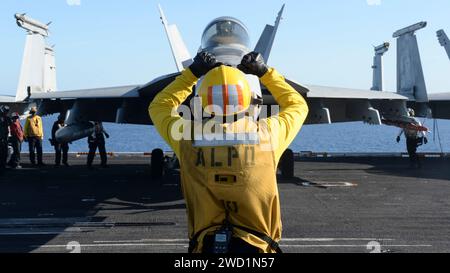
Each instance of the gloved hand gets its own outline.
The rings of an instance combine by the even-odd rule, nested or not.
[[[427,137],[424,137],[424,143],[427,144],[428,144],[428,140]]]
[[[206,74],[212,69],[216,67],[221,65],[221,63],[217,62],[217,61],[214,55],[205,51],[201,51],[203,52],[198,53],[194,60],[193,64],[189,67],[192,73],[198,78],[202,77]]]
[[[107,133],[105,133],[106,138],[109,139],[110,137],[111,136]]]
[[[262,77],[267,73],[269,68],[265,63],[263,56],[260,53],[256,52],[252,52],[244,56],[241,62],[237,67],[239,69],[243,72],[247,74],[252,74],[257,76],[261,78]]]
[[[401,139],[399,135],[396,140],[397,142],[398,143],[399,143]]]

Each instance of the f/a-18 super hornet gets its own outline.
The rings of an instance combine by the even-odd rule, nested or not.
[[[146,84],[70,91],[56,91],[56,72],[53,48],[46,45],[45,40],[49,33],[49,26],[32,19],[23,14],[16,14],[15,17],[18,25],[28,31],[20,79],[14,103],[28,106],[37,105],[39,115],[48,115],[58,113],[66,114],[66,126],[56,133],[57,139],[62,142],[76,141],[93,133],[93,121],[112,122],[123,124],[139,124],[152,125],[147,110],[150,103],[156,95],[176,78],[180,72],[192,63],[192,58],[183,41],[176,25],[170,25],[160,7],[161,19],[165,29],[177,68],[174,73],[158,77]],[[406,102],[411,99],[405,89],[398,93],[311,85],[306,86],[287,78],[288,83],[306,98],[310,109],[306,124],[318,124],[339,122],[362,121],[370,124],[379,125],[383,123],[383,119],[400,120],[407,116]],[[268,61],[282,17],[284,7],[283,5],[273,25],[266,25],[255,47],[251,49],[248,29],[240,20],[230,17],[222,17],[215,19],[207,25],[201,38],[200,50],[213,53],[220,62],[236,67],[244,55],[252,51],[256,51],[262,54],[265,60]],[[259,83],[251,87],[255,89],[260,89],[265,106],[277,104],[266,88]],[[413,98],[421,98],[416,94]]]

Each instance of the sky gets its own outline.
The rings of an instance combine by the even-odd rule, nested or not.
[[[385,82],[387,90],[396,91],[396,44],[391,34],[396,30],[420,21],[428,21],[428,27],[418,32],[419,45],[429,93],[450,91],[450,61],[436,39],[437,29],[445,29],[450,35],[450,0],[327,0],[219,1],[134,0],[130,1],[108,0],[0,0],[0,31],[2,38],[0,45],[0,94],[14,95],[17,86],[25,39],[25,31],[16,26],[13,14],[26,12],[29,16],[43,22],[50,22],[51,36],[48,40],[49,45],[55,45],[58,89],[65,90],[145,83],[161,75],[175,72],[176,68],[170,50],[159,16],[157,5],[161,4],[170,23],[176,23],[192,56],[200,46],[201,35],[206,25],[215,18],[221,16],[234,16],[246,24],[250,32],[252,45],[255,45],[265,25],[273,23],[282,4],[286,4],[285,13],[268,63],[286,76],[300,83],[366,89],[371,88],[372,76],[373,46],[386,41],[392,43],[391,49],[385,56]]]

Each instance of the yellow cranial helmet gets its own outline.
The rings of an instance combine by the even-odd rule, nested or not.
[[[197,91],[197,95],[202,99],[202,106],[205,112],[212,115],[221,116],[230,116],[242,113],[249,109],[252,102],[252,93],[248,82],[243,72],[235,68],[223,65],[210,70],[204,77]]]

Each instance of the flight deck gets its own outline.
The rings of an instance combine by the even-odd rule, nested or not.
[[[150,177],[150,156],[146,154],[110,154],[109,168],[85,168],[86,158],[85,154],[71,154],[69,160],[71,167],[54,168],[52,164],[38,170],[26,164],[19,170],[9,170],[0,177],[0,252],[56,252],[60,253],[79,252],[85,253],[102,252],[187,253],[187,219],[181,190],[179,173],[175,171],[168,172],[163,179],[153,181]],[[279,179],[283,226],[283,237],[281,248],[286,252],[301,253],[308,252],[355,252],[359,253],[378,252],[450,252],[450,158],[446,155],[431,155],[423,159],[423,169],[409,169],[408,159],[401,155],[323,154],[298,154],[295,164],[295,179]],[[49,164],[54,161],[52,154],[45,154],[45,162]]]

